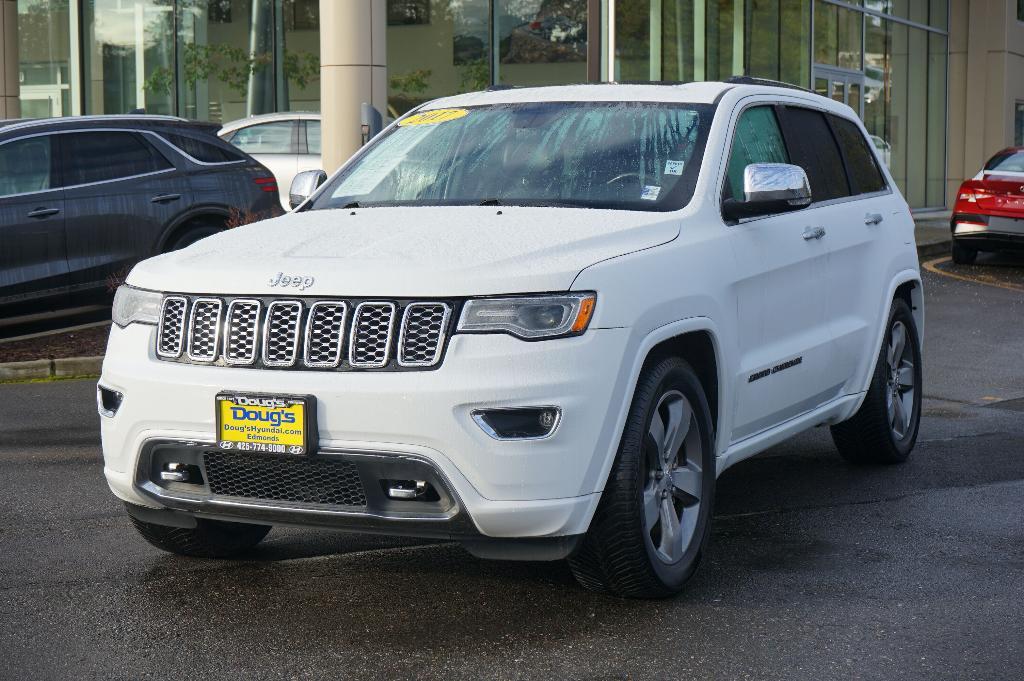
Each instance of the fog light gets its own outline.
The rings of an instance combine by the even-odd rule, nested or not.
[[[527,407],[484,409],[472,411],[472,417],[481,429],[491,437],[498,440],[530,440],[548,438],[556,429],[560,421],[562,411],[557,407],[546,406],[542,407]]]
[[[110,389],[98,384],[97,387],[97,404],[99,415],[110,418],[114,416],[120,407],[123,400],[123,394],[117,391]]]
[[[401,500],[411,500],[425,498],[430,490],[430,486],[426,481],[420,480],[388,480],[384,481],[388,497]]]
[[[160,480],[174,482],[188,482],[190,478],[188,467],[184,464],[180,463],[168,463],[160,473]]]

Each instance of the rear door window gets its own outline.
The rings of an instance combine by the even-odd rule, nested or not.
[[[306,141],[308,154],[317,155],[321,155],[321,122],[316,120],[306,120]]]
[[[232,144],[248,154],[297,154],[297,148],[296,142],[297,130],[296,121],[278,121],[253,125],[238,130],[230,140]]]
[[[48,190],[57,186],[53,174],[53,147],[51,134],[19,139],[0,145],[0,196],[8,196]]]
[[[744,185],[744,172],[747,165],[758,163],[789,163],[789,158],[773,107],[769,106],[754,106],[743,111],[737,123],[727,169],[727,176],[722,199],[745,200]]]
[[[126,131],[98,131],[94,132],[79,132],[62,135],[65,185],[72,186],[121,179],[173,168],[171,163],[137,133]]]
[[[856,193],[870,193],[884,190],[886,186],[884,178],[876,162],[875,157],[868,145],[867,141],[857,125],[852,121],[836,116],[830,115],[830,120],[838,138],[844,155],[852,186],[852,190]]]
[[[851,194],[849,185],[839,147],[823,113],[805,108],[787,106],[782,108],[783,129],[786,137],[786,142],[794,164],[801,166],[807,173],[813,201],[818,202],[845,197]]]

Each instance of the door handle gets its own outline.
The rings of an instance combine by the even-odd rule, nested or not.
[[[876,225],[880,224],[883,220],[883,216],[878,213],[869,213],[865,215],[864,221],[865,225]]]
[[[821,226],[815,227],[807,227],[802,234],[803,240],[815,240],[820,239],[825,236],[826,232],[825,228]]]
[[[151,202],[156,203],[163,203],[177,200],[181,198],[181,194],[165,194],[154,196],[151,200]]]
[[[38,208],[27,213],[27,217],[34,218],[40,218],[58,214],[61,210],[57,208]]]

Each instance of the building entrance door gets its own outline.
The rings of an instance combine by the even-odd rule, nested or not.
[[[814,89],[816,93],[847,104],[857,113],[859,117],[863,118],[864,87],[864,74],[859,71],[852,71],[819,65],[814,65]]]

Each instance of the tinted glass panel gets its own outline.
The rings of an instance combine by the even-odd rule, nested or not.
[[[306,130],[307,152],[310,154],[317,155],[321,154],[321,125],[320,121],[312,120],[306,120]]]
[[[207,163],[220,163],[241,160],[245,158],[233,150],[220,147],[216,141],[198,139],[193,137],[171,133],[159,133],[169,142],[196,160]]]
[[[77,185],[133,176],[169,168],[171,164],[151,147],[135,132],[97,132],[75,133],[63,135],[65,167],[64,171],[67,185]]]
[[[0,145],[0,196],[5,196],[46,190],[52,188],[51,167],[52,148],[50,135],[17,140]]]
[[[858,127],[852,121],[834,116],[831,119],[844,153],[854,190],[860,193],[867,193],[879,191],[885,188],[885,181],[877,166],[873,155]]]
[[[820,112],[799,108],[785,108],[784,120],[787,136],[787,144],[794,163],[803,167],[808,176],[814,203],[846,196],[850,194],[840,152],[825,118]]]
[[[773,108],[766,106],[748,108],[742,114],[737,124],[729,161],[727,178],[723,193],[723,199],[733,198],[741,201],[745,199],[743,178],[746,166],[755,163],[788,163],[789,159]]]
[[[280,121],[250,126],[240,129],[230,140],[233,145],[250,154],[292,154],[297,153],[294,143],[294,137],[295,121]]]

